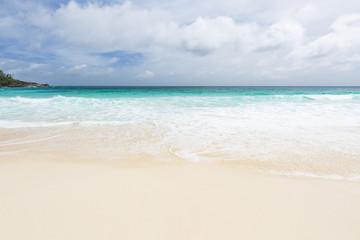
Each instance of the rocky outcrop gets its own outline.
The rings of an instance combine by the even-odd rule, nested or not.
[[[43,84],[32,82],[27,82],[13,79],[10,81],[0,83],[0,87],[9,87],[13,88],[18,87],[50,87],[50,85],[48,84]]]

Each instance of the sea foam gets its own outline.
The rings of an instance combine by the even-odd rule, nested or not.
[[[6,89],[0,93],[0,138],[10,140],[17,134],[28,136],[18,144],[6,143],[6,147],[19,147],[32,143],[32,148],[61,150],[71,153],[71,157],[91,154],[101,159],[132,159],[140,156],[156,159],[179,159],[196,162],[209,161],[236,161],[240,164],[269,171],[285,172],[286,174],[314,176],[340,176],[339,179],[347,179],[360,174],[360,90],[355,88],[174,88],[52,88],[48,89],[28,89],[20,90]],[[52,131],[63,131],[57,138],[47,138],[57,134]],[[0,151],[7,152],[4,145]]]

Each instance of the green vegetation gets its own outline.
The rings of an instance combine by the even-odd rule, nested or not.
[[[0,70],[0,88],[3,87],[49,87],[49,85],[47,84],[42,84],[31,82],[26,82],[14,79],[12,74],[6,73],[5,74],[3,70]]]
[[[13,79],[13,75],[8,73],[4,73],[4,71],[0,69],[0,87],[5,86],[11,85],[15,80]]]

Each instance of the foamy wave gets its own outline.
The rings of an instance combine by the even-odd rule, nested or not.
[[[49,127],[64,126],[68,125],[85,126],[112,126],[130,124],[134,124],[137,122],[133,121],[76,121],[70,122],[72,121],[60,122],[34,122],[16,121],[12,121],[0,120],[0,128],[28,128],[45,127]]]
[[[181,102],[181,105],[198,106],[202,107],[206,106],[235,106],[239,103],[244,102],[256,102],[273,101],[280,102],[284,101],[286,102],[310,100],[321,101],[339,101],[360,100],[360,95],[356,94],[330,95],[332,94],[316,94],[294,95],[288,95],[267,95],[251,96],[247,95],[232,97],[226,97],[222,96],[218,97],[170,97],[158,97],[155,103],[164,102],[170,103],[170,105],[177,105]],[[98,104],[108,104],[135,103],[144,102],[137,98],[102,98],[80,97],[58,95],[51,97],[37,98],[21,97],[19,96],[7,98],[0,98],[1,104],[6,104],[10,101],[11,103],[30,104],[85,104],[89,105]]]
[[[34,98],[20,97],[20,96],[8,98],[9,99],[4,98],[3,101],[9,100],[14,102],[23,103],[36,103],[34,104],[42,103],[61,102],[78,102],[76,101],[83,102],[98,102],[102,100],[94,98],[74,97],[68,97],[60,95],[58,95],[50,98]]]
[[[339,95],[335,95],[325,94],[323,95],[301,95],[305,98],[315,100],[328,100],[333,101],[346,100],[350,100],[354,99],[354,95],[353,94]]]
[[[70,125],[74,123],[72,122],[32,122],[16,121],[12,121],[0,120],[0,128],[17,128],[36,127],[46,127],[57,126]]]
[[[52,98],[27,98],[16,96],[18,97],[13,97],[8,99],[11,101],[22,103],[43,103],[50,102]]]

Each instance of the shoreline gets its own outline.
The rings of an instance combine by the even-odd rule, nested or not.
[[[230,164],[176,162],[153,164],[121,164],[68,161],[46,161],[25,159],[19,160],[0,161],[0,239],[7,239],[355,239],[360,238],[360,182],[296,177],[287,177],[251,172]]]

